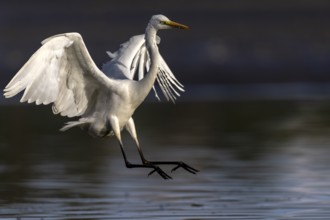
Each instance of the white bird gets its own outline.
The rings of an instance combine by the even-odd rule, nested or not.
[[[89,53],[80,34],[76,33],[66,33],[50,37],[43,41],[41,48],[37,50],[7,85],[4,91],[4,97],[10,98],[25,90],[20,102],[42,104],[46,105],[52,103],[52,109],[54,114],[70,117],[81,117],[78,121],[68,122],[60,131],[64,131],[77,126],[88,131],[91,135],[101,137],[114,135],[118,139],[126,167],[131,168],[151,168],[149,175],[156,172],[164,179],[172,178],[158,166],[163,164],[176,165],[172,170],[173,171],[181,167],[191,173],[196,174],[197,170],[180,161],[150,161],[145,158],[140,147],[132,115],[138,106],[142,103],[157,81],[163,93],[168,100],[174,101],[179,91],[183,91],[183,87],[175,77],[159,53],[157,45],[160,40],[157,34],[157,30],[174,28],[189,29],[187,26],[174,22],[162,15],[153,15],[148,23],[145,34],[134,36],[127,42],[121,45],[120,49],[114,53],[107,53],[113,59],[105,64],[101,70],[96,66]],[[132,164],[127,159],[122,142],[121,133],[123,129],[127,130],[135,141],[142,163],[138,164]]]

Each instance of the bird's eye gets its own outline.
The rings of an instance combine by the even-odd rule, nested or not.
[[[167,23],[164,21],[160,21],[160,25],[161,24],[165,25]]]

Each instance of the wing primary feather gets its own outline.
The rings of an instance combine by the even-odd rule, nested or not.
[[[160,88],[167,101],[169,101],[169,98],[161,82],[160,83],[161,80],[159,76],[157,74],[157,81]]]
[[[30,103],[35,101],[34,96],[36,92],[34,89],[37,85],[35,85],[39,83],[38,79],[43,76],[42,75],[43,70],[44,66],[43,63],[40,63],[33,71],[33,76],[32,76],[27,79],[24,80],[28,81],[25,83],[27,84],[25,88],[22,89],[25,89],[24,93],[20,101],[22,102],[26,102]]]
[[[163,71],[162,77],[163,77],[166,84],[168,88],[168,89],[171,93],[175,100],[178,97],[180,97],[180,94],[176,89],[175,85],[171,83],[170,77],[166,74]]]
[[[183,92],[184,91],[184,87],[176,78],[165,62],[165,61],[161,63],[161,68],[163,71],[169,78],[172,83],[172,84],[176,85],[177,88]]]
[[[165,77],[164,78],[164,74],[160,74],[160,78],[162,82],[162,83],[164,86],[165,90],[170,98],[170,100],[174,103],[176,98],[172,91],[171,92],[171,88],[168,83]]]
[[[162,71],[161,70],[161,75],[163,78],[166,85],[169,89],[171,92],[172,90],[174,94],[175,93],[176,96],[180,97],[180,95],[172,85],[170,77],[169,78],[167,74]]]
[[[4,90],[5,97],[9,98],[25,90],[21,98],[21,102],[27,101],[28,103],[35,102],[36,105],[53,103],[52,108],[54,114],[60,114],[63,116],[73,117],[82,115],[92,110],[91,103],[93,102],[92,97],[96,90],[99,95],[105,91],[105,87],[111,87],[116,91],[117,83],[103,74],[97,67],[90,56],[81,36],[77,33],[66,33],[50,37],[43,41],[41,46],[22,67],[8,84]]]
[[[165,96],[168,101],[171,100],[173,103],[174,101],[174,100],[170,91],[169,91],[167,86],[165,82],[164,81],[163,76],[162,78],[161,74],[158,74],[157,77],[158,80],[159,78],[158,82]]]
[[[160,97],[159,97],[156,89],[154,85],[152,88],[154,92],[154,94],[157,100],[160,101],[161,101]]]
[[[172,85],[175,86],[175,88],[176,88],[182,92],[186,91],[183,89],[184,88],[175,82],[177,81],[174,81],[172,77],[170,77],[167,73],[163,72],[162,74],[164,78],[165,77],[167,80],[168,83],[174,90],[174,87],[172,87]]]
[[[5,94],[4,94],[6,98],[10,98],[14,96],[25,89],[29,84],[35,78],[35,74],[28,74],[28,72],[32,71],[33,66],[34,68],[33,61],[33,60],[37,58],[39,54],[36,51],[31,57],[23,66],[8,84],[4,90]]]

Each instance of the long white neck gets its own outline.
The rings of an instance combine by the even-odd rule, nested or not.
[[[139,97],[139,101],[142,102],[146,97],[148,95],[154,84],[157,76],[159,63],[159,53],[156,41],[156,37],[157,31],[153,26],[149,24],[146,29],[145,35],[146,45],[150,58],[151,63],[150,66],[149,70],[145,76],[142,80],[138,81],[137,86],[137,92]]]

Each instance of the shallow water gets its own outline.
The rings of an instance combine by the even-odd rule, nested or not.
[[[172,166],[162,166],[174,180],[164,180],[155,174],[147,177],[149,170],[141,169],[126,169],[116,141],[112,139],[94,139],[78,129],[62,133],[57,130],[66,120],[52,114],[49,107],[13,106],[1,106],[0,155],[0,219],[138,219],[326,219],[330,217],[330,110],[330,102],[319,102],[266,101],[262,102],[230,102],[190,104],[182,102],[176,105],[144,104],[134,115],[141,144],[147,158],[154,160],[182,160],[201,171],[196,176],[181,170],[170,173]],[[139,162],[138,155],[129,136],[124,132],[124,140],[131,162]]]

